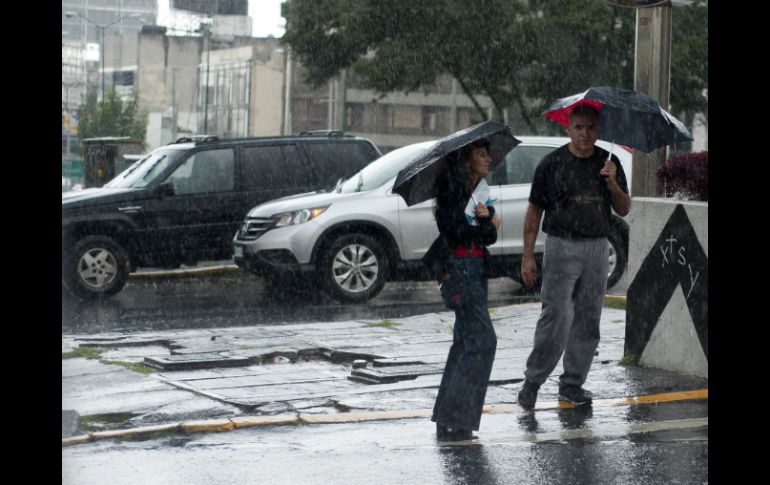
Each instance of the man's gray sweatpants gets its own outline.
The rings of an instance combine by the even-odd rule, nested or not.
[[[548,235],[546,239],[543,266],[543,281],[541,290],[542,312],[536,327],[533,349],[526,363],[525,378],[529,381],[541,386],[555,368],[564,352],[563,373],[560,377],[560,385],[575,385],[582,386],[586,379],[600,338],[599,326],[608,277],[609,244],[607,238],[571,240]]]

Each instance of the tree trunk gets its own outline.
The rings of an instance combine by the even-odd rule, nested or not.
[[[488,118],[486,114],[474,95],[460,77],[455,76],[463,91],[470,99],[485,122]]]
[[[527,109],[525,105],[522,97],[516,87],[512,85],[512,95],[519,109],[521,115],[527,126],[532,134],[536,134],[536,129],[532,121],[527,112]]]

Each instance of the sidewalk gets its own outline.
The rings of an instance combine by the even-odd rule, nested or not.
[[[75,357],[62,360],[62,410],[74,410],[80,419],[65,432],[63,420],[63,444],[75,444],[96,439],[135,436],[180,429],[186,432],[219,431],[263,424],[288,424],[300,422],[337,422],[429,416],[452,338],[453,312],[442,312],[386,321],[359,320],[342,322],[261,326],[258,321],[250,327],[87,336],[63,335],[62,354],[96,347],[103,350],[98,358]],[[601,324],[602,336],[586,387],[592,390],[598,403],[626,402],[628,397],[707,389],[707,380],[651,369],[622,366],[625,325],[625,310],[605,307]],[[538,302],[489,309],[498,337],[498,348],[486,400],[487,412],[520,412],[515,402],[540,311]],[[541,388],[538,403],[544,410],[556,406],[561,363]]]

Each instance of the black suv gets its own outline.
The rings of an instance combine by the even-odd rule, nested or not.
[[[232,258],[232,239],[247,212],[256,205],[275,198],[310,191],[332,189],[339,179],[350,176],[381,155],[379,149],[369,140],[336,132],[306,132],[289,136],[234,139],[203,137],[182,138],[173,143],[156,149],[102,187],[62,193],[62,279],[64,285],[81,298],[98,299],[113,295],[122,289],[130,272],[146,266],[169,268],[204,260]]]

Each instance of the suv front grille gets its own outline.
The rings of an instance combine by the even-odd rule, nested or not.
[[[270,218],[248,218],[243,223],[239,229],[238,234],[238,239],[243,240],[254,240],[260,237],[265,232],[271,228],[275,221]]]

